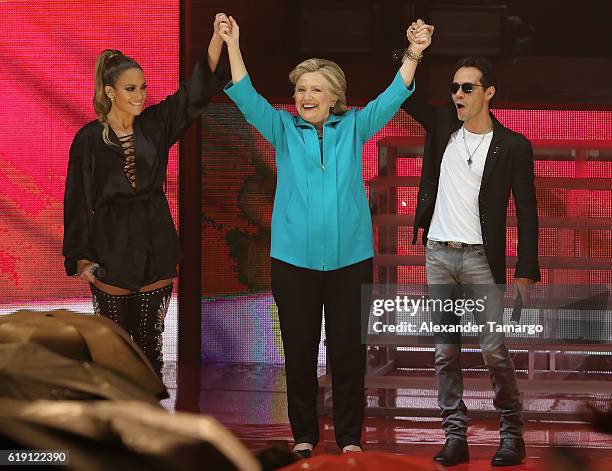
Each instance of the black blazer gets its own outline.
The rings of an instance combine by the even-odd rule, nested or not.
[[[124,171],[123,152],[117,137],[111,127],[109,134],[111,145],[105,143],[102,136],[103,126],[97,121],[90,122],[78,131],[71,145],[64,199],[64,230],[63,251],[67,275],[75,275],[77,271],[77,260],[84,259],[99,263],[107,272],[101,281],[132,290],[161,279],[176,277],[176,266],[182,256],[177,235],[163,187],[166,177],[169,150],[191,123],[200,117],[211,98],[223,85],[225,73],[220,66],[214,75],[203,58],[196,66],[189,82],[181,85],[178,91],[157,104],[146,108],[133,122],[136,171],[136,190],[132,189]]]
[[[494,126],[493,138],[487,155],[478,199],[483,242],[488,262],[497,284],[506,284],[506,218],[509,195],[512,190],[518,221],[518,259],[515,276],[540,281],[540,272],[538,262],[538,229],[537,206],[534,182],[533,150],[530,143],[525,136],[506,128],[490,113]],[[414,224],[413,243],[417,240],[419,226],[423,229],[422,239],[425,244],[436,201],[442,158],[452,133],[460,128],[462,123],[457,117],[453,102],[435,108],[414,94],[402,104],[402,108],[426,129],[426,135],[421,178]]]

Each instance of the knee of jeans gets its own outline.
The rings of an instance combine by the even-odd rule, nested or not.
[[[482,333],[479,342],[483,355],[487,352],[494,354],[505,351],[506,350],[505,341],[505,337],[503,333]]]
[[[509,353],[505,345],[502,343],[501,345],[497,345],[492,348],[485,348],[485,346],[482,346],[482,353],[485,363],[487,367],[494,368],[500,364],[504,364],[508,361],[509,357]]]
[[[438,366],[442,366],[458,360],[460,355],[460,346],[455,344],[438,344],[435,348],[435,364]]]

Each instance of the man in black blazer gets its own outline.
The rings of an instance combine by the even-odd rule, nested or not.
[[[426,247],[426,267],[431,297],[456,299],[479,285],[491,286],[486,313],[474,318],[485,326],[479,339],[484,360],[489,370],[495,395],[494,404],[500,415],[500,445],[491,462],[494,466],[520,464],[525,456],[522,411],[514,367],[504,342],[503,334],[489,332],[487,321],[503,324],[503,292],[496,285],[506,285],[506,217],[510,191],[514,198],[518,221],[518,259],[514,280],[524,300],[527,296],[529,286],[540,279],[537,255],[538,245],[538,228],[532,148],[530,142],[522,135],[505,128],[489,111],[490,100],[494,97],[496,81],[492,65],[485,58],[469,57],[458,61],[450,87],[452,102],[435,108],[413,95],[401,107],[426,129],[423,164],[414,225],[413,244],[417,239],[419,227],[423,229],[422,239]],[[435,362],[438,387],[438,402],[442,411],[443,425],[447,439],[444,447],[433,459],[448,467],[469,460],[467,440],[467,409],[462,399],[463,384],[460,360],[461,342],[460,333],[447,336],[435,335]],[[458,324],[459,319],[455,314],[447,315],[433,313],[433,320],[445,324]]]

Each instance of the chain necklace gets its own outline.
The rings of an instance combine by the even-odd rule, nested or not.
[[[491,132],[493,130],[486,131],[482,136],[480,140],[480,141],[472,153],[470,151],[467,145],[465,131],[465,126],[462,126],[462,133],[464,146],[466,151],[468,155],[467,163],[471,170],[472,161],[473,163],[472,157],[474,157],[479,148],[483,142],[487,134]]]

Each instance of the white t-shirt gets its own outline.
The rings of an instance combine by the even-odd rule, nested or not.
[[[463,128],[461,128],[451,135],[443,156],[437,196],[433,215],[428,234],[429,239],[439,241],[453,241],[471,244],[483,244],[481,229],[478,198],[486,158],[493,136],[493,131],[484,135],[471,133],[465,129],[465,145],[464,140]],[[465,148],[466,144],[472,155],[472,165],[468,165],[469,155]]]

